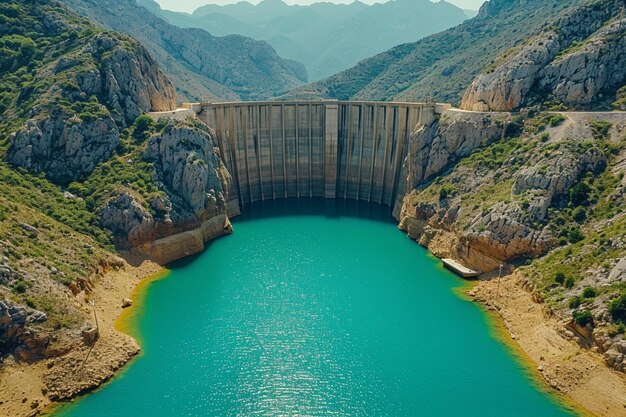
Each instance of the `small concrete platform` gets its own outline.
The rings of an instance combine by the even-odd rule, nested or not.
[[[445,267],[459,275],[464,278],[474,278],[480,275],[480,272],[470,269],[462,265],[458,262],[452,259],[441,259]]]

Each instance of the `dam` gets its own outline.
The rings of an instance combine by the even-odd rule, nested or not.
[[[210,103],[185,103],[184,107],[192,111],[204,122],[215,130],[222,158],[233,179],[230,192],[230,205],[241,205],[271,199],[313,197],[353,199],[376,203],[393,207],[399,195],[404,195],[406,184],[400,180],[402,165],[407,153],[410,134],[419,126],[430,123],[451,105],[431,102],[419,103],[352,101],[324,100],[320,101],[289,101]]]

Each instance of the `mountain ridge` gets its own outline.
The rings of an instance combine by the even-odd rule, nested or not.
[[[262,2],[255,6],[247,2],[224,5],[209,5],[198,8],[192,15],[162,10],[158,14],[172,23],[182,27],[199,27],[217,35],[226,35],[236,33],[267,41],[283,56],[305,63],[311,79],[319,79],[354,65],[361,60],[401,43],[415,40],[459,24],[468,18],[464,10],[444,1],[434,3],[429,0],[394,0],[381,4],[367,5],[358,1],[349,4],[317,3],[310,5],[288,5],[282,2],[270,3]],[[152,0],[139,0],[139,4],[145,5],[153,10],[162,9]]]
[[[179,94],[184,100],[197,101],[203,98],[211,100],[220,99],[236,100],[265,99],[302,83],[307,79],[306,71],[302,65],[296,62],[280,58],[270,45],[241,36],[216,37],[200,29],[181,29],[168,23],[137,4],[134,0],[63,0],[64,4],[106,28],[128,34],[136,38],[150,50],[179,90]]]

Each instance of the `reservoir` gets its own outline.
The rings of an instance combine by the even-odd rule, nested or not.
[[[439,261],[397,229],[387,207],[339,200],[286,200],[246,205],[243,216],[233,220],[235,233],[210,243],[204,253],[172,264],[168,276],[149,284],[134,325],[143,353],[102,389],[78,399],[54,415],[60,417],[271,416],[474,416],[478,417],[575,416],[537,386],[511,351],[494,337],[487,315],[475,304],[460,297],[458,290],[467,284],[441,267]]]

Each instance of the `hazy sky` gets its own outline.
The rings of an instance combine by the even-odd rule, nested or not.
[[[236,0],[156,0],[164,9],[180,11],[190,12],[203,5],[211,3],[214,4],[226,4],[239,2]],[[484,1],[485,0],[446,0],[449,2],[463,8],[472,9],[477,10]],[[289,4],[309,4],[321,1],[319,0],[283,0]],[[377,2],[381,3],[388,0],[360,0],[365,3],[372,4]],[[322,0],[325,1],[331,1],[335,3],[350,3],[354,0]],[[261,0],[247,0],[251,3],[257,3]]]

